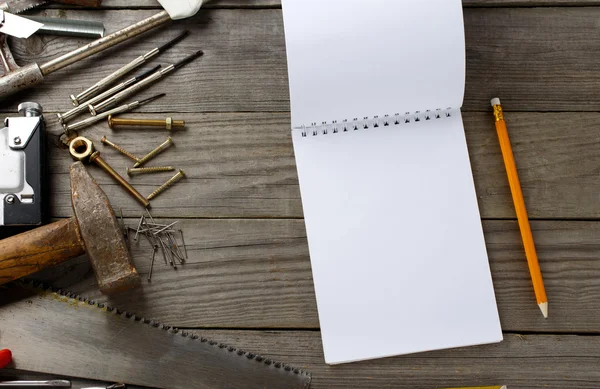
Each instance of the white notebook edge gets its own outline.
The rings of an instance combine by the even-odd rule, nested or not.
[[[338,365],[348,363],[401,356],[406,355],[419,354],[428,352],[478,346],[498,343],[504,340],[501,322],[498,309],[497,300],[491,269],[485,236],[483,229],[483,224],[480,222],[478,231],[479,233],[478,241],[484,245],[483,249],[485,254],[486,276],[494,299],[495,315],[494,319],[497,325],[495,338],[485,341],[466,344],[458,344],[446,347],[440,347],[407,352],[399,353],[391,353],[382,355],[353,359],[337,360],[333,361],[327,357],[325,344],[323,341],[324,359],[326,364],[331,365]],[[478,218],[481,222],[481,215],[479,205],[477,199],[477,193],[472,169],[471,158],[467,147],[467,155],[470,181],[469,186],[474,194],[475,207]],[[451,114],[458,114],[460,118],[463,140],[466,146],[467,144],[466,134],[464,130],[464,122],[462,118],[462,113],[460,109],[453,109]],[[316,282],[314,285],[317,308],[317,315],[321,323],[321,311],[319,308],[319,288]],[[310,234],[307,228],[307,237],[310,261],[312,266],[314,256]],[[297,166],[297,171],[299,175],[302,204],[304,209],[304,201],[305,197],[301,193],[307,189],[305,185],[303,190],[301,174]],[[296,138],[297,134],[293,138],[293,142],[294,150],[297,146],[296,142],[303,140]],[[311,273],[314,279],[314,270],[311,265]],[[335,136],[330,133],[325,136]],[[312,136],[308,133],[307,136]],[[357,131],[364,131],[360,129]],[[380,130],[385,131],[385,129]]]

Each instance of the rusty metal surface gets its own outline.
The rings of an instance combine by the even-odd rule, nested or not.
[[[81,255],[85,253],[85,246],[79,234],[76,220],[72,218],[54,223],[11,237],[0,240],[0,285],[31,274],[50,266],[56,265],[68,259]]]
[[[44,78],[37,64],[33,63],[19,68],[1,77],[0,78],[0,100],[11,95],[12,94],[38,84],[42,82]]]
[[[4,69],[4,75],[14,70],[20,69],[16,63],[8,45],[7,38],[7,34],[0,34],[0,60]]]
[[[95,273],[100,291],[106,294],[117,293],[138,286],[141,280],[139,275],[134,266],[120,227],[107,197],[89,173],[81,162],[75,162],[70,168],[72,203],[75,216],[79,224],[79,230],[85,244],[86,250]]]

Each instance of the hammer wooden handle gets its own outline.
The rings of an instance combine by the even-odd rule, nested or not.
[[[53,266],[85,253],[85,246],[80,236],[78,224],[74,218],[70,218],[44,226],[35,229],[0,241],[0,285],[39,271],[49,266]]]

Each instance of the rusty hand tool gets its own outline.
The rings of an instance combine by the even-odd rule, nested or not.
[[[90,56],[166,23],[172,19],[166,11],[162,11],[157,14],[132,25],[93,41],[81,47],[47,62],[39,65],[35,63],[20,67],[16,64],[8,46],[4,35],[0,35],[0,60],[4,68],[4,76],[0,77],[0,100],[12,94],[33,86],[43,81],[44,77],[53,72]]]
[[[129,289],[140,284],[141,279],[133,264],[118,222],[106,196],[81,162],[75,162],[70,169],[72,205],[75,216],[0,241],[0,285],[17,279],[83,254],[87,253],[95,273],[100,291],[106,294],[115,293]]]
[[[94,150],[94,145],[89,139],[80,136],[72,140],[69,147],[70,154],[74,160],[88,163],[88,162],[96,164],[111,176],[116,181],[141,204],[146,208],[150,206],[150,202],[134,188],[109,165],[100,156],[100,152]]]

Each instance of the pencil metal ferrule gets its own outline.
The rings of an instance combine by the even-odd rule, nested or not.
[[[505,120],[504,119],[502,106],[500,105],[494,105],[493,107],[494,113],[494,117],[496,122],[501,121]]]

